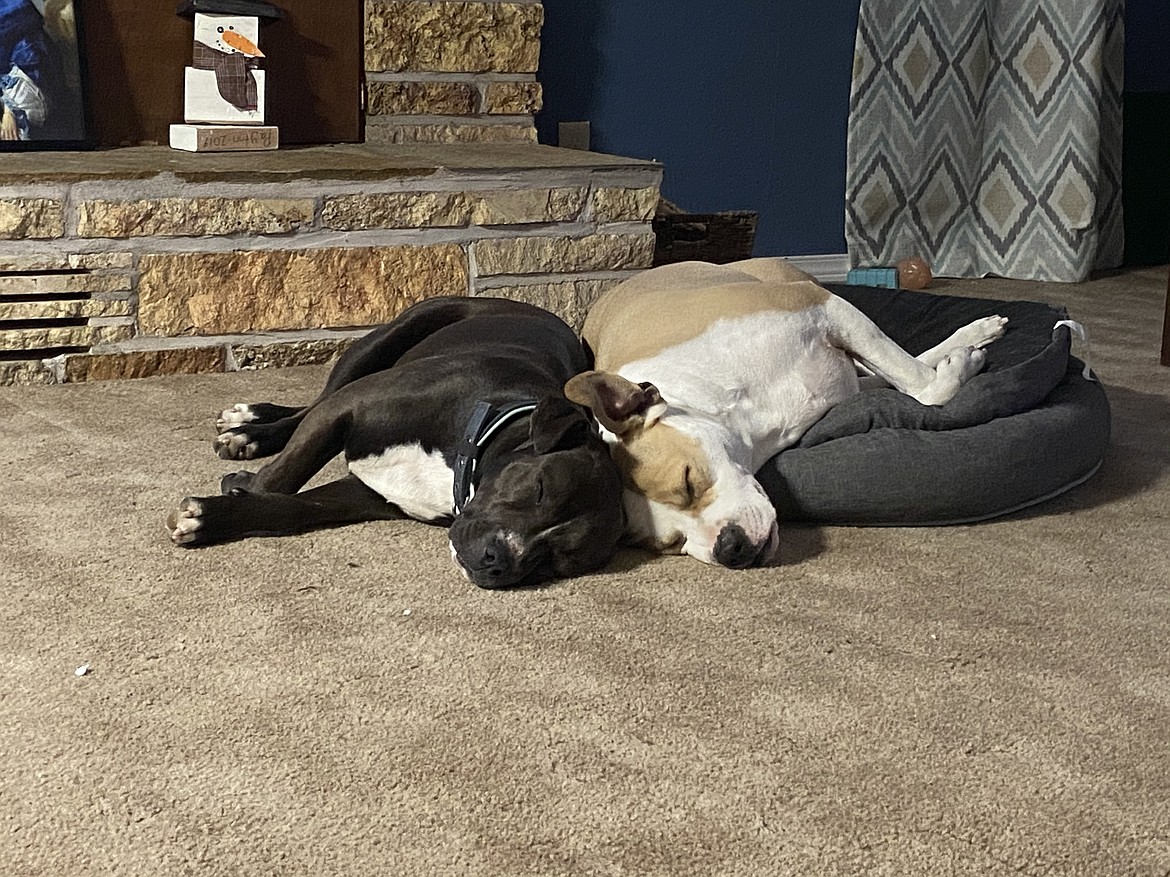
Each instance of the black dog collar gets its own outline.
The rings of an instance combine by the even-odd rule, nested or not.
[[[477,482],[476,469],[484,448],[500,428],[513,419],[530,413],[538,406],[536,401],[524,401],[509,404],[497,409],[486,401],[478,401],[469,419],[456,454],[453,486],[454,502],[454,511],[457,516],[474,495]]]

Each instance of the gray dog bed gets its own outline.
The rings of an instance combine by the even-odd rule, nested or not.
[[[1064,311],[1041,303],[978,300],[909,291],[833,285],[828,288],[860,308],[902,347],[915,354],[943,340],[957,328],[977,318],[998,313],[1010,318],[1007,334],[987,347],[987,366],[945,406],[927,407],[892,389],[868,391],[831,409],[797,444],[769,460],[757,475],[784,520],[856,525],[930,525],[966,523],[1002,515],[1051,498],[1086,480],[1099,468],[1110,437],[1110,408],[1101,384],[1084,376],[1084,363],[1070,355],[1070,330],[1057,324],[1068,317]]]

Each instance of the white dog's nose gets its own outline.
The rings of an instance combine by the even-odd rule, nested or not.
[[[744,569],[754,565],[760,560],[771,541],[770,537],[762,546],[754,543],[739,524],[731,523],[722,528],[716,540],[713,555],[716,563],[734,569]]]

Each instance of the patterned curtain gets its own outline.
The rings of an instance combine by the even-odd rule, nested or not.
[[[1123,0],[862,0],[856,44],[848,135],[846,234],[852,265],[883,266],[914,254],[924,257],[937,275],[964,277],[994,274],[1010,278],[1081,281],[1093,270],[1120,265],[1123,253],[1121,202],[1121,98],[1123,71]]]

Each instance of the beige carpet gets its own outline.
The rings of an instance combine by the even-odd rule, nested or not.
[[[210,452],[213,413],[235,401],[303,401],[317,392],[323,368],[0,391],[0,875],[342,874],[629,875],[1167,875],[1170,867],[1170,370],[1157,365],[1166,277],[1163,267],[1065,287],[994,281],[937,283],[936,291],[1063,302],[1092,332],[1092,358],[1114,405],[1114,441],[1102,471],[1084,486],[1031,512],[977,526],[936,529],[788,528],[780,567],[744,572],[710,570],[691,560],[624,553],[604,573],[534,591],[478,592],[452,568],[442,530],[411,522],[386,522],[192,551],[172,547],[161,526],[168,508],[184,494],[212,492],[227,466]]]

